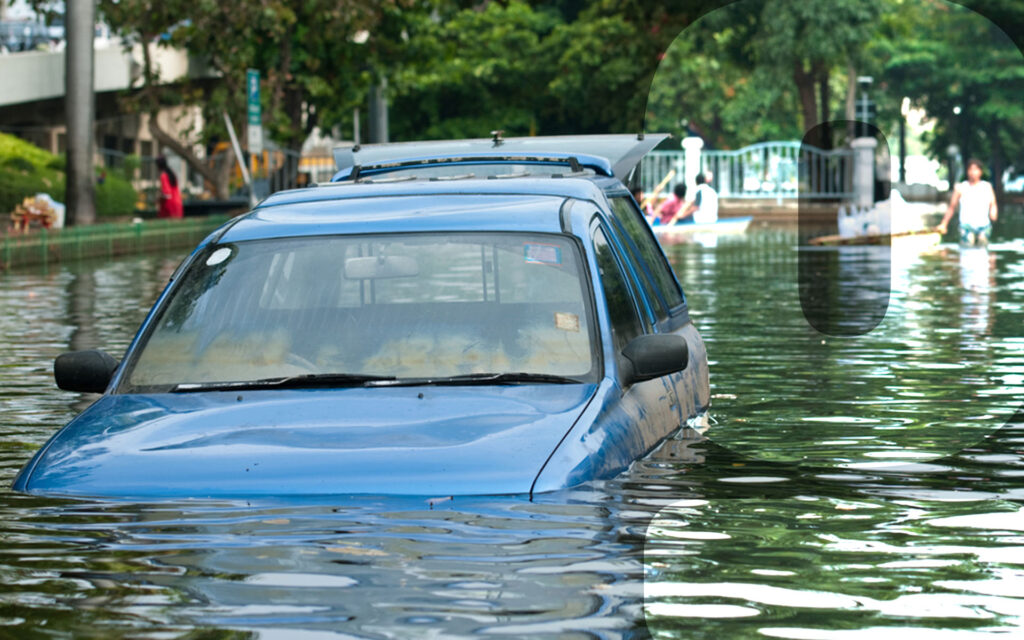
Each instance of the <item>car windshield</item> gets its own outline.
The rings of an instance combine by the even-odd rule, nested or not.
[[[131,358],[122,391],[202,390],[221,383],[256,382],[317,386],[412,381],[434,382],[459,380],[562,382],[594,379],[598,366],[588,292],[577,245],[564,235],[504,233],[475,234],[419,233],[366,236],[324,236],[248,241],[205,248],[188,269]]]

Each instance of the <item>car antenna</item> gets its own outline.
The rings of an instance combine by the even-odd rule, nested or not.
[[[492,137],[493,145],[495,147],[501,146],[504,142],[503,136],[504,130],[494,130],[490,132]]]
[[[641,141],[644,140],[645,136],[645,134],[643,131],[639,131],[637,135],[637,140]]]

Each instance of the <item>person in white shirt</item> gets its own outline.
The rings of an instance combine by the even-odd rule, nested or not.
[[[967,165],[967,180],[956,185],[950,203],[942,220],[936,229],[944,235],[947,230],[947,225],[959,204],[959,227],[960,243],[967,245],[986,245],[990,236],[993,222],[997,220],[998,212],[994,189],[988,181],[982,180],[983,168],[980,160],[970,159]]]
[[[713,174],[710,170],[697,175],[695,179],[697,185],[693,199],[671,222],[683,221],[692,215],[692,222],[698,224],[716,222],[718,217],[718,194],[711,185]]]

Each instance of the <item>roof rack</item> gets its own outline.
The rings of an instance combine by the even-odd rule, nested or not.
[[[421,167],[450,165],[512,163],[568,165],[573,173],[581,172],[584,167],[602,175],[625,179],[645,154],[666,138],[668,134],[625,134],[504,138],[501,130],[494,130],[491,138],[464,140],[434,141],[357,145],[335,149],[334,154],[338,172],[332,181],[357,180],[366,175]]]
[[[368,165],[353,165],[349,173],[341,172],[335,176],[335,180],[357,181],[366,179],[367,174],[387,173],[398,170],[450,165],[499,164],[539,164],[568,166],[572,174],[582,174],[585,167],[607,176],[613,175],[602,158],[584,157],[583,163],[577,156],[549,154],[540,156],[524,155],[508,155],[501,153],[492,154],[468,156],[450,156],[412,159]],[[440,178],[445,176],[434,176]]]

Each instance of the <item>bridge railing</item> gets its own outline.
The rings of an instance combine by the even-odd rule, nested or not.
[[[853,151],[846,148],[829,151],[792,141],[758,143],[741,149],[726,151],[720,150],[702,151],[700,155],[700,170],[714,172],[713,184],[721,198],[754,199],[783,199],[804,198],[845,200],[853,197]],[[677,172],[663,193],[669,193],[673,185],[681,181],[685,173],[685,154],[681,151],[653,151],[646,156],[641,165],[641,185],[646,193],[650,193],[672,168]]]

